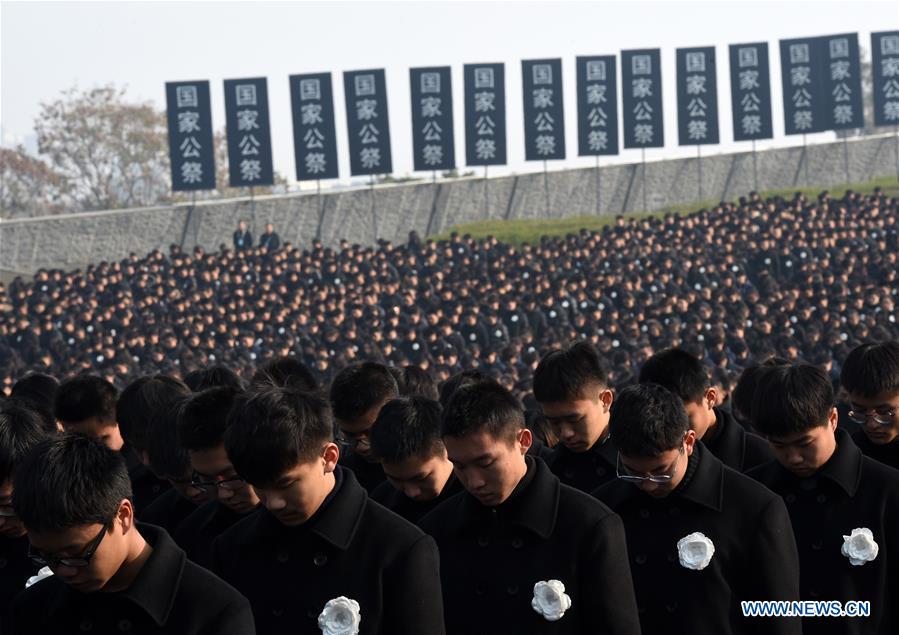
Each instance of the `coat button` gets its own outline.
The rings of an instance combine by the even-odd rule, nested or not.
[[[313,558],[313,563],[319,567],[323,566],[327,563],[328,559],[327,555],[323,553],[316,553]]]
[[[673,564],[677,559],[673,554],[669,554],[665,557],[668,562]]]
[[[289,559],[289,554],[285,551],[280,551],[276,554],[276,558],[278,562],[282,563],[286,563]]]
[[[512,596],[516,595],[519,591],[519,587],[516,585],[511,585],[507,586],[506,591],[508,595]]]
[[[819,494],[816,498],[817,502],[822,504],[827,502],[827,496],[824,494]]]
[[[823,541],[822,539],[818,539],[811,544],[811,549],[815,551],[820,551],[823,547]]]
[[[319,614],[315,609],[313,609],[309,608],[306,612],[307,618],[316,620]]]
[[[8,562],[6,558],[0,558],[0,569],[4,568],[7,566]]]
[[[818,589],[812,588],[810,589],[809,590],[809,595],[810,597],[815,598],[820,597],[820,592]]]
[[[271,612],[274,617],[280,617],[284,614],[284,610],[280,608],[273,608]]]
[[[93,626],[92,622],[88,620],[85,620],[79,623],[79,630],[82,632],[88,632],[92,630]]]
[[[666,611],[670,613],[675,613],[678,609],[678,603],[675,601],[674,601],[667,603],[665,606]]]
[[[483,584],[478,584],[477,586],[476,584],[474,591],[477,596],[484,596],[486,593],[486,589]]]
[[[635,562],[640,565],[646,564],[647,560],[647,556],[644,554],[638,554],[635,558]]]
[[[676,517],[680,515],[680,509],[677,507],[672,507],[669,511],[669,515],[673,517]]]
[[[480,535],[477,539],[477,544],[481,547],[487,547],[489,544],[489,539],[488,537],[484,535]]]
[[[650,513],[649,510],[645,509],[640,509],[638,513],[639,513],[640,518],[644,519],[648,519],[650,517]]]
[[[567,470],[563,471],[563,476],[566,480],[570,480],[574,478],[574,472],[571,470]]]
[[[605,476],[607,472],[606,468],[602,467],[597,467],[595,471],[596,475],[600,477],[604,477]]]
[[[132,630],[132,622],[127,619],[122,619],[117,622],[117,627],[120,632],[128,632]]]
[[[513,548],[517,549],[521,549],[524,544],[523,540],[520,537],[516,536],[514,538],[513,536],[511,543]]]
[[[787,494],[784,498],[785,502],[790,503],[794,503],[796,500],[796,496],[793,494]]]

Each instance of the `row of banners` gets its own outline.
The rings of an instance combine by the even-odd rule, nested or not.
[[[864,118],[857,33],[780,41],[785,127],[787,135],[864,127]],[[173,190],[186,191],[216,188],[209,81],[166,83]],[[266,78],[252,78],[224,81],[230,186],[272,185],[274,179]],[[330,73],[290,75],[290,83],[297,179],[301,181],[338,178],[336,120]],[[351,175],[389,174],[392,169],[385,70],[381,69],[343,73]],[[447,170],[456,168],[451,67],[410,68],[414,165],[416,171]],[[464,68],[465,164],[469,166],[506,165],[506,105],[504,64],[465,64]],[[578,156],[617,155],[620,147],[616,56],[577,57]],[[664,147],[664,137],[660,48],[621,51],[621,106],[624,149]],[[561,59],[522,61],[526,160],[560,160],[566,158]],[[678,134],[679,145],[703,145],[720,143],[715,47],[676,49]],[[734,141],[770,139],[773,135],[768,43],[730,44],[729,57]],[[875,126],[899,125],[899,31],[872,33]]]

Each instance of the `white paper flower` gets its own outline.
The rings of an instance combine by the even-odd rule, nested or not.
[[[327,602],[318,619],[318,623],[323,635],[358,635],[361,618],[359,604],[354,600],[341,596]]]
[[[29,577],[25,584],[26,589],[30,587],[45,578],[53,575],[53,573],[49,567],[45,566],[40,569],[36,575]]]
[[[535,584],[532,602],[532,606],[534,610],[548,621],[558,621],[572,605],[572,600],[565,592],[565,586],[560,580],[550,580],[548,581],[541,581]]]
[[[867,528],[856,528],[852,530],[851,535],[843,535],[844,542],[841,549],[842,554],[849,558],[851,565],[860,566],[875,559],[879,551],[879,546],[874,540],[872,531]]]
[[[680,539],[677,544],[679,561],[682,567],[694,570],[702,570],[709,564],[715,551],[714,543],[706,536],[700,532],[694,532]]]

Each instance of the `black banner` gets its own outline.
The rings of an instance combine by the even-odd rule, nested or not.
[[[676,49],[678,121],[678,129],[679,145],[694,145],[717,144],[719,140],[715,47]]]
[[[414,170],[419,171],[448,170],[455,168],[455,161],[451,69],[447,67],[410,68],[411,105],[412,109],[412,132],[414,159]]]
[[[504,64],[465,64],[464,70],[465,129],[466,147],[466,164],[471,166],[506,165],[506,124],[505,107]]]
[[[622,101],[624,125],[624,148],[664,147],[664,138],[660,57],[660,49],[622,50]]]
[[[827,111],[828,97],[823,77],[822,42],[820,38],[780,40],[781,67],[785,125],[785,133],[789,135],[818,132],[829,129],[830,118]]]
[[[331,73],[291,75],[289,79],[291,99],[297,181],[331,179],[338,177],[337,148],[335,129],[335,116],[331,78]]]
[[[890,31],[872,33],[872,50],[875,126],[892,126],[899,125],[899,31]]]
[[[578,136],[579,156],[617,155],[619,151],[618,134],[617,89],[617,73],[615,56],[600,56],[578,57],[576,62],[578,118]]]
[[[268,185],[273,185],[273,169],[266,78],[250,78],[224,81],[225,92],[226,124],[229,162],[229,182],[232,187]]]
[[[350,153],[351,175],[389,174],[392,170],[392,166],[385,73],[383,69],[344,72],[344,82]]]
[[[729,47],[732,108],[734,141],[742,141],[773,138],[773,129],[768,44],[764,43],[734,44]]]
[[[862,99],[861,78],[858,39],[857,33],[823,36],[821,46],[824,66],[823,73],[825,92],[828,96],[828,112],[830,123],[829,128],[836,130],[864,127],[864,109]]]
[[[173,191],[215,190],[216,182],[214,155],[213,129],[210,105],[210,89],[208,81],[193,81],[191,82],[166,82],[166,91],[168,131]]]
[[[525,147],[525,160],[540,160],[565,159],[564,119],[561,59],[543,59],[541,60],[523,60],[522,65]]]

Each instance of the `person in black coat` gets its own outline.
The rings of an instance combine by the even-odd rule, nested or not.
[[[850,601],[870,601],[870,615],[863,617],[830,617],[805,620],[803,630],[808,635],[860,635],[870,633],[896,633],[899,626],[899,472],[862,454],[847,432],[837,427],[838,414],[831,382],[825,373],[817,367],[801,364],[769,369],[758,384],[753,420],[771,444],[776,459],[749,472],[751,476],[785,499],[799,548],[801,599],[811,601],[836,600],[845,604]],[[854,561],[847,551],[853,540],[859,541],[861,552]],[[852,538],[860,533],[865,538]]]
[[[96,439],[79,434],[66,434],[40,442],[21,464],[15,478],[14,507],[28,530],[31,556],[55,574],[42,578],[16,597],[11,610],[13,632],[19,635],[79,632],[157,634],[191,634],[252,635],[255,631],[249,601],[213,574],[189,561],[163,529],[135,522],[128,475],[121,457]]]
[[[549,352],[541,360],[534,373],[534,395],[558,440],[548,465],[563,483],[589,493],[602,484],[614,479],[616,450],[608,434],[609,414],[614,395],[609,387],[607,370],[597,351],[587,341],[576,341],[562,349]]]
[[[526,633],[596,633],[635,634],[640,632],[621,519],[605,506],[576,489],[563,485],[540,458],[526,456],[532,437],[525,425],[522,407],[510,393],[494,381],[485,381],[457,389],[444,413],[441,425],[443,440],[456,473],[466,491],[456,494],[422,519],[420,526],[438,542],[448,634]]]
[[[374,362],[363,362],[348,366],[340,371],[331,384],[329,397],[337,431],[337,439],[341,446],[341,464],[354,472],[358,482],[370,493],[386,479],[380,464],[371,452],[370,431],[382,406],[388,401],[399,397],[399,388],[396,380],[385,365]]]
[[[736,422],[731,414],[715,406],[718,395],[717,390],[710,385],[709,376],[701,361],[680,348],[671,348],[655,354],[640,367],[639,383],[655,383],[663,386],[681,398],[690,419],[690,427],[708,450],[726,465],[740,472],[745,472],[755,466],[770,461],[773,457],[767,443],[760,437],[748,432]]]
[[[233,243],[235,251],[239,251],[252,249],[253,245],[253,238],[251,233],[248,229],[247,223],[243,220],[239,220],[238,226],[233,235]]]
[[[800,619],[742,617],[741,601],[764,600],[790,601],[799,599],[799,565],[796,545],[785,505],[780,497],[746,476],[726,466],[697,441],[681,399],[658,384],[636,384],[621,390],[612,407],[610,426],[619,448],[618,479],[599,488],[594,494],[623,518],[643,633],[724,634],[764,633],[801,634]]]
[[[358,622],[359,632],[368,635],[410,633],[444,634],[438,551],[433,540],[412,524],[369,499],[351,471],[337,465],[339,452],[333,440],[333,419],[327,400],[291,387],[261,387],[236,403],[225,442],[229,455],[239,473],[259,490],[265,506],[224,533],[214,543],[213,569],[247,595],[253,607],[258,631],[267,634],[320,634],[320,628],[337,619],[335,613],[341,609],[350,622]]]
[[[440,422],[441,408],[438,402],[425,397],[413,396],[390,401],[383,406],[371,431],[372,454],[380,461],[387,479],[371,493],[371,498],[414,524],[441,503],[462,490],[461,484],[455,477],[440,434]]]
[[[259,247],[265,247],[270,252],[279,249],[281,245],[280,236],[274,231],[274,227],[272,223],[267,223],[265,227],[265,232],[260,236]]]
[[[840,376],[841,383],[850,396],[850,418],[862,428],[853,435],[855,442],[865,455],[899,470],[899,341],[888,341],[881,343],[872,343],[859,346],[850,353],[843,365]]]

